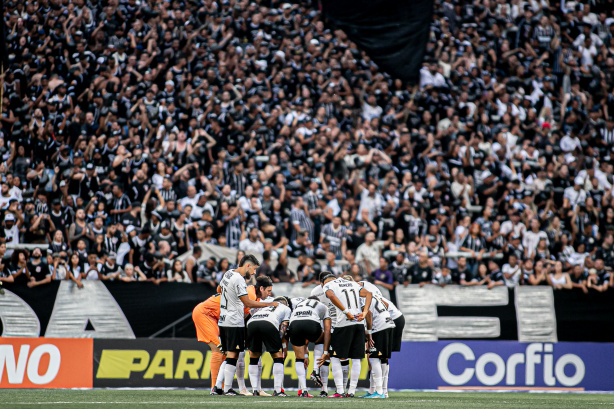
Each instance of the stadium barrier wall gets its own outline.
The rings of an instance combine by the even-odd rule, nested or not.
[[[524,343],[505,341],[439,341],[435,342],[404,342],[401,351],[393,354],[390,367],[389,388],[396,389],[561,391],[614,391],[614,379],[611,375],[614,369],[614,343]],[[0,388],[81,388],[104,387],[178,387],[209,388],[211,353],[207,345],[186,339],[162,340],[140,339],[129,340],[29,338],[0,338]],[[294,355],[291,351],[286,359],[284,387],[295,389],[297,382],[294,366]],[[272,371],[273,361],[266,353],[263,357],[263,387],[270,390],[273,386]],[[365,358],[358,387],[368,387],[368,365]],[[312,370],[313,360],[312,355],[307,373]],[[331,378],[328,386],[334,385]],[[308,381],[310,388],[316,388]]]
[[[395,389],[483,390],[520,390],[525,391],[540,390],[579,391],[614,391],[614,362],[611,358],[614,353],[614,344],[606,343],[525,343],[502,341],[440,341],[436,342],[404,342],[401,351],[393,354],[390,366],[389,387]]]

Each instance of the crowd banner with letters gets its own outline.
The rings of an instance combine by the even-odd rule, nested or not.
[[[580,290],[557,290],[544,286],[524,286],[513,289],[497,287],[490,290],[483,286],[470,287],[454,286],[442,287],[410,285],[406,287],[400,285],[390,295],[396,295],[397,305],[407,318],[403,341],[435,341],[449,339],[463,339],[531,342],[614,342],[614,291],[584,293]],[[72,283],[55,281],[47,285],[31,288],[24,285],[6,284],[4,295],[0,295],[0,336],[69,338],[120,339],[157,337],[197,338],[191,318],[191,313],[195,306],[215,293],[215,289],[205,284],[136,282],[132,283],[87,281],[84,289],[79,289]],[[273,285],[273,294],[294,297],[308,297],[314,287],[280,283]]]

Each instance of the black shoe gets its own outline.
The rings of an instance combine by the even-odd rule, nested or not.
[[[352,394],[346,393],[345,396],[345,398],[354,398],[354,394]]]
[[[214,387],[212,391],[211,392],[212,395],[224,395],[224,392],[222,388],[220,388]]]
[[[288,395],[286,395],[283,391],[281,392],[275,392],[273,396],[278,397],[288,397]]]
[[[228,391],[223,394],[226,396],[238,396],[239,394],[232,389],[229,389]]]
[[[260,391],[258,391],[254,390],[253,392],[253,396],[258,397],[260,396]]]
[[[312,372],[310,378],[311,380],[315,382],[318,387],[322,387],[323,385],[323,383],[319,374]]]
[[[319,395],[317,396],[322,398],[326,398],[328,397],[328,393],[325,391],[321,391]]]

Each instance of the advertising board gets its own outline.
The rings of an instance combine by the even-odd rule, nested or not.
[[[610,358],[614,352],[614,344],[586,343],[523,343],[503,341],[439,341],[437,342],[404,342],[400,353],[393,354],[390,367],[389,387],[401,389],[428,389],[483,390],[487,389],[512,390],[610,391],[614,389],[614,379],[611,375],[614,369],[614,362]]]
[[[92,372],[93,356],[93,339],[18,338],[0,338],[0,388],[91,388],[93,384]]]

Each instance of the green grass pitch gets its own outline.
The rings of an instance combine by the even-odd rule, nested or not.
[[[558,408],[585,408],[614,407],[614,394],[542,393],[487,393],[465,392],[461,393],[441,392],[392,392],[389,399],[375,401],[364,399],[342,399],[298,398],[291,392],[292,396],[288,398],[210,396],[208,390],[107,390],[103,389],[85,390],[25,390],[3,390],[0,394],[0,408],[14,408],[19,409],[40,408],[94,409],[111,408],[115,409],[166,408],[214,408],[218,409],[238,407],[271,409],[324,408],[338,407],[346,409],[363,408],[418,408],[422,409],[439,408],[469,409],[478,408]]]

